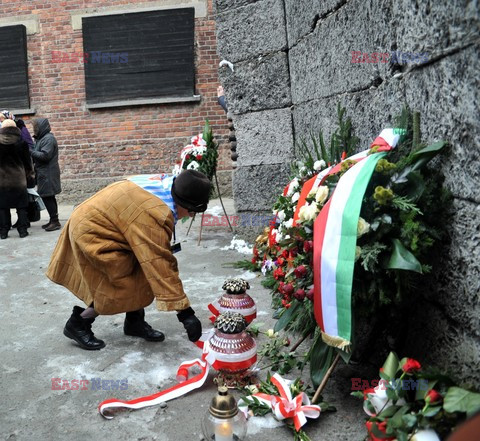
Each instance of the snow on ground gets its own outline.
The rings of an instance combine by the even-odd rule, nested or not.
[[[236,236],[234,236],[230,244],[230,245],[221,248],[219,249],[223,251],[228,250],[235,250],[243,254],[251,254],[253,251],[253,247],[243,240],[241,239],[236,239]]]

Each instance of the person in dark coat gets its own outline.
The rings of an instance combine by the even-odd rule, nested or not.
[[[5,120],[2,124],[0,131],[0,239],[6,239],[11,226],[10,208],[16,208],[18,216],[17,227],[20,238],[28,237],[28,199],[27,186],[33,187],[34,180],[33,167],[27,144],[21,140],[21,132],[16,126],[14,120]]]
[[[38,118],[33,121],[34,137],[36,141],[33,150],[31,154],[34,161],[37,183],[37,191],[43,200],[50,217],[49,222],[41,227],[46,231],[54,231],[60,229],[61,225],[58,218],[58,206],[55,196],[61,192],[60,171],[58,160],[58,146],[57,141],[52,133],[48,119],[44,118]]]
[[[33,151],[34,143],[29,131],[24,122],[22,119],[19,119],[15,120],[17,126],[21,131],[21,136],[22,140],[26,142],[29,148],[30,152]]]

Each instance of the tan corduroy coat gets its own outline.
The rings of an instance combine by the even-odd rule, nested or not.
[[[54,282],[67,288],[88,306],[93,303],[97,313],[106,315],[137,310],[151,304],[155,298],[157,308],[163,311],[182,310],[190,306],[178,274],[177,262],[170,250],[170,245],[174,224],[173,214],[167,205],[158,198],[129,181],[122,181],[113,184],[100,191],[77,207],[64,227],[54,251],[46,274]]]

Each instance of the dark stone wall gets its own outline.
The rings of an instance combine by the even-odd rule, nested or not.
[[[419,306],[412,310],[408,343],[409,354],[448,369],[458,378],[478,387],[480,380],[480,207],[480,169],[479,78],[480,20],[477,1],[352,0],[215,0],[215,7],[219,58],[233,62],[234,70],[220,68],[220,75],[236,129],[238,165],[234,173],[233,190],[237,212],[266,212],[288,180],[289,164],[294,157],[294,142],[321,129],[328,138],[336,124],[336,107],[339,102],[345,107],[365,148],[405,105],[420,112],[422,137],[429,142],[444,139],[451,143],[451,154],[441,166],[446,176],[446,185],[454,197],[452,222],[448,226],[451,243],[442,248],[438,268],[427,288],[419,291]],[[391,54],[395,51],[428,54],[428,61],[422,64],[366,63],[352,63],[352,51]],[[256,232],[246,228],[243,235],[252,238]]]

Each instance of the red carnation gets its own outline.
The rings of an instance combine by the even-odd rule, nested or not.
[[[284,282],[280,282],[278,288],[278,292],[282,294],[283,294],[283,288],[285,284]]]
[[[376,392],[374,388],[365,388],[363,391],[363,396],[364,400],[368,399],[368,394],[375,394]]]
[[[189,160],[191,157],[188,153],[185,157],[185,160]]]
[[[294,297],[298,300],[303,301],[306,295],[306,294],[304,289],[299,289],[294,293]]]
[[[402,367],[403,371],[408,374],[412,374],[418,371],[422,368],[421,367],[420,363],[414,359],[408,358]]]
[[[283,289],[283,293],[286,295],[290,295],[294,292],[294,288],[292,284],[290,283],[288,283],[284,285]]]
[[[255,264],[257,259],[255,256],[253,258],[252,256],[251,263],[254,264]]]
[[[312,301],[313,301],[314,295],[314,288],[313,288],[309,289],[309,290],[306,295],[307,299],[311,300]]]
[[[291,258],[295,258],[297,256],[298,252],[298,248],[297,247],[290,249],[290,256]]]
[[[202,159],[202,155],[196,155],[196,160],[201,160]]]
[[[258,257],[259,253],[257,248],[258,247],[254,246],[253,251],[253,255],[256,257]]]
[[[313,241],[305,241],[303,245],[303,249],[305,253],[309,253],[313,248]]]
[[[276,280],[281,279],[286,276],[285,275],[285,274],[281,268],[277,268],[273,273],[273,276]]]
[[[429,403],[430,404],[435,404],[441,402],[443,399],[442,395],[437,391],[433,389],[430,389],[425,396],[425,401]]]
[[[289,251],[285,249],[285,250],[282,251],[281,256],[286,259],[289,257]]]
[[[369,436],[368,441],[390,441],[396,439],[393,437],[379,438],[374,435],[373,432],[373,425],[375,424],[379,432],[386,434],[387,425],[387,421],[379,422],[372,422],[368,421],[365,423],[367,428],[368,434]]]
[[[289,302],[288,304],[286,300],[282,300],[282,305],[287,309],[291,307],[291,305]]]
[[[283,266],[284,263],[284,259],[281,257],[280,256],[277,260],[276,264],[279,266]]]
[[[295,267],[294,273],[297,279],[298,278],[302,278],[306,276],[308,271],[307,272],[307,268],[303,265],[301,265],[296,268]]]

